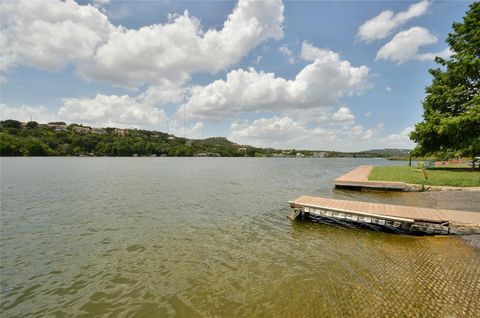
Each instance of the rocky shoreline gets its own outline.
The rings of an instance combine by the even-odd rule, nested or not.
[[[429,185],[413,184],[406,183],[406,188],[402,191],[407,192],[415,192],[436,191],[480,191],[480,187],[464,187],[442,186],[433,186]]]

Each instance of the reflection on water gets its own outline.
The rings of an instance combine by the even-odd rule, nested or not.
[[[1,160],[1,308],[6,317],[32,314],[38,316],[188,316],[268,316],[327,317],[331,316],[448,317],[480,317],[480,253],[473,247],[479,240],[473,236],[466,240],[450,237],[412,237],[298,222],[292,223],[285,217],[289,212],[287,201],[303,194],[398,204],[470,210],[480,206],[479,193],[450,192],[446,193],[392,193],[339,191],[333,190],[331,179],[360,164],[402,164],[382,160],[334,159],[111,158],[7,158]]]

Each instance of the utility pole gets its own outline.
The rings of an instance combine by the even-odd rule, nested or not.
[[[183,103],[184,109],[184,113],[183,111],[184,115],[183,113],[184,116],[183,121],[183,134],[185,139],[186,137],[186,98],[185,96],[183,97],[184,105]]]

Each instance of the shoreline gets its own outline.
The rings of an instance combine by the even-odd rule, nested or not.
[[[478,188],[477,186],[473,187],[464,187],[446,186],[442,186],[426,185],[416,184],[406,183],[406,188],[403,192],[430,192],[451,191],[462,191],[473,192],[480,191],[480,185]]]
[[[377,166],[366,165],[368,166],[359,166],[353,170],[349,171],[333,180],[336,188],[348,188],[360,190],[378,190],[389,191],[412,192],[452,191],[469,191],[473,192],[480,191],[480,186],[474,185],[476,186],[467,187],[443,185],[429,185],[414,183],[410,183],[402,181],[384,180],[371,180],[369,178],[373,170]]]

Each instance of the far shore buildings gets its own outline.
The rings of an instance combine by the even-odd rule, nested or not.
[[[220,157],[222,156],[218,153],[214,153],[207,152],[203,153],[198,153],[193,156],[195,157]]]
[[[128,129],[115,128],[113,132],[115,134],[123,136],[128,135],[129,131]]]
[[[99,128],[95,127],[83,126],[75,125],[71,128],[73,132],[85,134],[89,133],[98,134],[106,134],[109,130],[104,128]],[[113,134],[119,135],[123,136],[128,135],[129,132],[128,129],[115,128],[110,130],[111,132]]]
[[[74,132],[81,133],[91,133],[92,131],[90,127],[78,126],[73,126],[72,129]]]
[[[317,158],[323,158],[327,156],[327,152],[313,152],[312,157]]]
[[[64,123],[48,123],[46,126],[50,128],[55,130],[56,131],[65,131],[67,129],[67,125]]]
[[[92,127],[91,130],[92,133],[99,134],[105,134],[106,132],[107,131],[103,128],[100,128]]]

